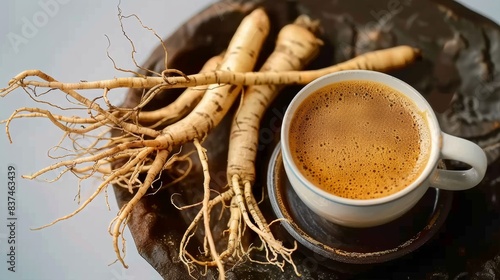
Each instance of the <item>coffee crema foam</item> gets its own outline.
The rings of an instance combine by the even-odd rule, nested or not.
[[[428,160],[430,148],[430,132],[425,119],[416,106],[410,99],[391,87],[376,82],[366,81],[345,81],[332,84],[317,91],[301,103],[292,120],[289,134],[290,148],[294,162],[307,179],[324,190],[337,196],[354,199],[371,199],[387,196],[403,189],[415,180],[423,170]]]

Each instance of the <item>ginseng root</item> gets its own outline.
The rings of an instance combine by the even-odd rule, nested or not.
[[[206,73],[176,77],[143,77],[117,78],[110,80],[95,81],[72,83],[28,81],[24,80],[28,77],[35,76],[42,78],[47,75],[39,70],[27,70],[19,74],[10,81],[8,87],[0,90],[0,96],[4,95],[18,87],[26,87],[31,86],[43,88],[53,88],[63,90],[72,89],[76,90],[81,89],[88,89],[139,88],[149,88],[160,85],[164,88],[181,88],[211,84],[263,85],[274,84],[306,84],[321,76],[331,73],[346,70],[360,69],[386,72],[406,66],[412,63],[421,56],[418,49],[408,46],[398,46],[390,48],[369,52],[358,56],[345,62],[332,66],[316,70],[298,71],[288,71],[267,73],[259,72],[244,72],[221,70]]]
[[[297,275],[301,276],[293,261],[291,254],[296,248],[285,248],[282,243],[274,238],[269,226],[260,210],[252,191],[255,180],[255,161],[257,156],[259,129],[262,116],[283,86],[269,85],[255,85],[247,88],[239,109],[235,115],[231,129],[229,148],[227,174],[230,185],[234,191],[236,200],[246,225],[259,235],[266,252],[267,261],[281,267],[283,263],[278,256],[292,265]],[[260,70],[262,72],[277,72],[301,69],[316,56],[322,43],[315,36],[316,23],[301,15],[294,24],[286,25],[279,34],[275,50],[266,61]],[[301,44],[295,44],[296,40],[300,40]]]
[[[118,259],[125,265],[118,248],[118,238],[121,233],[120,228],[132,210],[134,205],[146,192],[166,161],[173,147],[187,143],[196,139],[204,139],[209,132],[218,124],[231,106],[241,91],[241,86],[233,85],[225,85],[208,89],[199,103],[186,117],[163,129],[160,136],[155,139],[156,143],[143,149],[154,149],[150,152],[157,151],[157,155],[152,165],[158,168],[148,170],[146,179],[130,202],[125,205],[115,223],[112,233]],[[244,19],[232,39],[219,68],[228,70],[233,69],[237,71],[252,71],[258,55],[269,30],[269,21],[263,9],[257,9]],[[211,247],[212,258],[217,259],[217,252]],[[221,277],[225,274],[221,270]],[[223,265],[219,264],[219,269]]]

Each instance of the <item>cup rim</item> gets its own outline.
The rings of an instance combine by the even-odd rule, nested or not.
[[[440,156],[439,152],[441,144],[441,131],[434,111],[425,98],[414,88],[407,83],[393,76],[381,72],[369,70],[344,70],[337,72],[325,75],[314,80],[303,87],[294,97],[290,103],[285,113],[281,130],[281,140],[282,156],[285,164],[289,165],[293,171],[295,176],[301,183],[304,186],[316,194],[329,201],[346,205],[357,206],[370,206],[388,203],[406,195],[424,183],[432,174],[436,166]],[[319,89],[329,84],[349,80],[367,80],[381,83],[394,88],[408,97],[414,102],[424,115],[430,131],[431,144],[429,157],[425,168],[415,180],[403,189],[397,192],[384,197],[369,199],[354,199],[341,197],[325,191],[315,185],[311,182],[300,172],[292,158],[289,146],[289,140],[288,133],[293,113],[297,110],[299,103]],[[414,96],[408,96],[409,91]]]

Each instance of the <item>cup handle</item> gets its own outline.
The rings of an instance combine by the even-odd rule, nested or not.
[[[431,180],[431,186],[437,188],[448,190],[465,190],[473,187],[480,183],[486,173],[487,165],[487,159],[485,154],[481,147],[470,141],[441,132],[442,136],[441,158],[459,161],[467,164],[471,166],[471,168],[467,170],[450,170],[436,169]]]

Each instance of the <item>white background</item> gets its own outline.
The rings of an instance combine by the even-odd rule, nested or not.
[[[6,260],[8,235],[6,224],[7,166],[13,163],[18,169],[18,174],[29,174],[53,163],[45,152],[59,140],[61,132],[47,120],[15,120],[12,125],[13,144],[9,144],[6,137],[0,132],[0,279],[87,279],[120,280],[161,279],[155,270],[138,254],[128,229],[124,232],[128,242],[126,262],[131,266],[127,271],[118,264],[108,266],[115,258],[107,228],[109,223],[118,210],[112,190],[109,193],[111,212],[107,208],[102,194],[76,217],[41,231],[31,231],[30,228],[40,226],[71,212],[79,206],[73,199],[76,193],[76,180],[71,176],[66,176],[54,184],[17,178],[17,195],[16,273],[8,272]],[[6,86],[10,78],[26,69],[40,69],[63,81],[94,80],[126,75],[116,71],[106,56],[107,41],[104,34],[110,37],[112,45],[110,49],[111,55],[122,68],[135,69],[130,60],[130,46],[123,38],[117,18],[117,1],[37,0],[3,0],[0,12],[0,87]],[[215,0],[159,1],[137,1],[123,0],[121,6],[124,14],[136,13],[146,25],[153,27],[162,37],[170,34],[182,23]],[[139,28],[136,22],[129,20],[126,24],[126,30],[135,42],[139,64],[143,62],[158,43],[155,37],[145,30]],[[5,119],[18,107],[39,107],[21,89],[0,100],[0,119]],[[470,1],[474,8],[500,23],[500,1],[492,0]],[[82,186],[82,197],[89,197],[98,182],[90,181]],[[46,12],[40,3],[57,3],[57,10],[54,6],[51,13]],[[115,91],[112,99],[119,102],[126,91]],[[63,95],[53,92],[48,99],[60,102]],[[13,33],[25,38],[14,44],[9,38]],[[35,29],[22,31],[23,26],[34,23]]]

